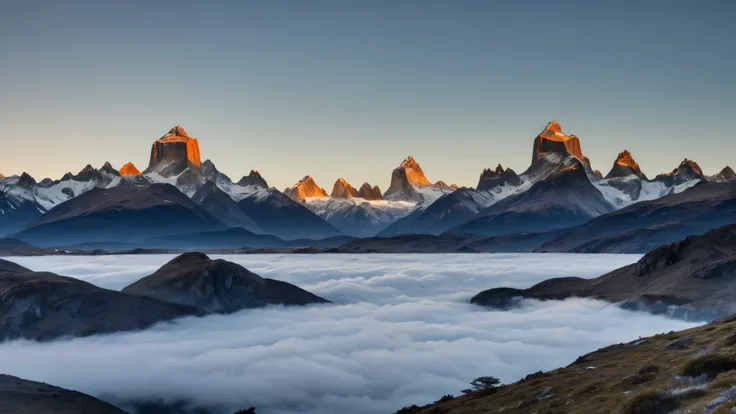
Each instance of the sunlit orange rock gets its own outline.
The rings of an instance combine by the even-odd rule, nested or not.
[[[410,195],[416,192],[412,186],[430,186],[431,184],[424,174],[420,166],[412,156],[408,156],[392,173],[390,186],[384,195],[384,197],[395,196],[399,194],[405,194]]]
[[[626,177],[626,176],[635,175],[646,179],[646,177],[637,163],[629,151],[625,150],[617,156],[611,171],[607,174],[606,178]]]
[[[153,143],[149,165],[145,172],[156,171],[165,176],[177,175],[182,172],[189,166],[193,166],[197,168],[201,168],[201,163],[200,152],[197,139],[188,135],[184,129],[180,126],[175,126],[165,135]]]
[[[381,190],[377,185],[373,187],[366,181],[361,187],[358,192],[358,197],[363,198],[367,200],[383,200],[383,196]]]
[[[141,175],[141,173],[132,162],[128,162],[120,168],[119,172],[121,176],[137,176]]]
[[[601,172],[602,171],[595,169],[597,170],[593,170],[593,174],[597,177],[599,178],[603,178],[603,176]]]
[[[0,174],[0,178],[5,178],[5,177],[1,172]]]
[[[539,165],[548,154],[559,154],[563,156],[572,155],[584,162],[588,162],[587,158],[583,155],[581,148],[580,141],[575,135],[564,135],[558,122],[553,120],[545,128],[534,140],[532,166]]]
[[[299,201],[303,201],[307,198],[320,197],[328,197],[327,193],[323,188],[319,187],[311,176],[307,175],[298,182],[293,187],[285,189],[284,193],[293,199]]]
[[[343,178],[338,178],[333,186],[333,189],[330,196],[338,198],[343,198],[358,197],[358,191],[352,186]]]

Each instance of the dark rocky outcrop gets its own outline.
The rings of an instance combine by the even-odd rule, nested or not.
[[[342,198],[358,197],[358,191],[343,178],[338,178],[333,186],[333,189],[330,195],[331,197]]]
[[[646,180],[646,177],[639,166],[633,158],[629,151],[625,150],[619,154],[611,170],[606,176],[607,179],[612,178],[617,178],[626,177],[633,175]]]
[[[736,312],[736,224],[709,231],[705,235],[688,237],[678,242],[661,246],[646,255],[636,263],[619,269],[595,279],[567,278],[550,279],[524,290],[503,288],[491,289],[475,296],[470,302],[481,305],[504,308],[514,305],[515,298],[552,299],[561,299],[569,297],[589,297],[620,303],[623,307],[634,310],[644,310],[692,320],[714,320]]]
[[[89,164],[83,168],[79,173],[71,178],[75,181],[85,182],[94,181],[102,181],[103,177],[100,171],[97,170]]]
[[[304,305],[316,303],[328,303],[328,301],[286,282],[263,278],[234,263],[219,259],[213,260],[201,253],[186,253],[174,259],[152,274],[124,288],[121,292],[153,297],[165,301],[186,305],[196,306],[217,313],[232,313],[243,309],[262,307],[268,305]]]
[[[202,163],[202,170],[203,174],[208,180],[216,183],[220,185],[225,184],[232,184],[232,180],[225,174],[219,171],[215,165],[212,161],[208,159]]]
[[[15,264],[0,259],[0,339],[21,338],[39,340],[48,340],[65,336],[85,336],[101,333],[143,329],[155,323],[185,316],[206,314],[200,308],[161,301],[150,297],[132,295],[99,288],[89,283],[47,272],[33,272]]]
[[[728,182],[736,180],[736,173],[731,167],[727,166],[719,172],[719,173],[712,177],[711,176],[711,181],[720,182]]]
[[[517,186],[521,184],[521,180],[513,169],[504,169],[500,163],[494,170],[490,169],[484,169],[480,177],[476,189],[480,191],[487,191],[497,187],[508,185],[513,186]]]
[[[237,184],[243,186],[255,186],[263,188],[269,188],[266,181],[257,170],[251,170],[249,175],[243,177],[239,180]]]
[[[31,381],[7,375],[0,374],[0,413],[28,414],[43,413],[68,414],[126,414],[125,412],[112,405],[88,395],[39,382]]]
[[[668,186],[676,186],[690,181],[697,180],[705,181],[706,179],[701,168],[694,160],[684,159],[679,166],[669,173],[661,174],[656,176],[655,181],[659,181]]]
[[[408,156],[397,168],[393,170],[390,185],[383,197],[388,199],[422,201],[423,197],[414,186],[422,187],[427,186],[431,186],[431,182],[426,177],[420,166],[412,156]]]
[[[30,175],[28,173],[24,172],[23,172],[19,178],[16,184],[18,186],[22,188],[28,189],[36,186],[37,184],[36,180]]]
[[[144,240],[152,237],[224,229],[225,225],[183,194],[176,188],[168,184],[154,184],[149,186],[118,187],[109,189],[94,189],[58,205],[29,225],[27,229],[17,234],[17,238],[38,246],[69,245],[92,242],[111,241],[124,242]]]
[[[378,186],[371,187],[369,183],[365,182],[360,188],[358,192],[358,196],[367,200],[383,200],[383,196],[381,191]]]
[[[165,177],[175,176],[181,173],[189,167],[201,168],[200,152],[197,139],[189,136],[181,126],[175,126],[165,135],[153,143],[151,150],[151,154],[148,168],[143,173],[156,172]]]
[[[121,175],[119,171],[115,170],[112,166],[110,162],[105,162],[101,168],[100,167],[99,172],[108,174],[114,176],[119,176]]]

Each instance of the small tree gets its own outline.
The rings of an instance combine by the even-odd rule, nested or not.
[[[476,390],[483,390],[496,389],[502,385],[498,378],[485,376],[477,378],[470,382],[471,386]]]

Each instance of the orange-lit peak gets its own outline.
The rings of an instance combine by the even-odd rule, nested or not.
[[[408,156],[401,164],[398,169],[403,169],[405,173],[407,181],[412,184],[425,185],[431,185],[430,181],[427,179],[418,163],[416,161],[412,156]],[[393,183],[393,177],[392,180]]]
[[[630,152],[625,150],[619,154],[616,160],[616,164],[627,167],[631,168],[640,173],[641,171],[639,166],[633,158]]]
[[[189,136],[182,126],[176,125],[178,126],[173,127],[168,133],[164,135],[161,139],[176,139],[177,137],[180,139],[194,138],[190,136]]]
[[[123,176],[137,176],[141,175],[141,173],[135,166],[132,162],[129,162],[124,165],[123,165],[119,171],[120,175]]]
[[[698,164],[694,161],[687,159],[687,158],[683,160],[678,169],[688,168],[692,170],[695,174],[701,175],[703,174],[702,170]]]
[[[0,178],[5,178],[5,177],[1,172],[0,174]]]
[[[85,172],[86,171],[91,171],[96,170],[89,164],[87,164],[81,171],[80,169],[80,174]]]

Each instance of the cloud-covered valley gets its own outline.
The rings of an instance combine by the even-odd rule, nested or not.
[[[448,392],[457,395],[475,376],[492,375],[510,383],[530,373],[569,364],[578,356],[608,344],[622,342],[657,333],[687,328],[694,324],[641,313],[631,313],[602,302],[574,299],[558,302],[527,302],[523,308],[507,312],[489,311],[466,303],[472,295],[494,286],[528,287],[539,281],[556,276],[594,277],[639,259],[634,255],[464,255],[269,255],[223,256],[263,276],[293,283],[335,303],[294,309],[277,307],[199,318],[185,318],[144,331],[41,343],[18,341],[0,344],[0,364],[2,372],[86,392],[119,405],[136,400],[188,401],[199,406],[221,407],[223,414],[254,405],[260,414],[303,413],[390,413],[406,405],[432,402]],[[106,288],[119,289],[157,269],[173,256],[28,257],[9,259],[34,270],[48,270],[82,279]]]

